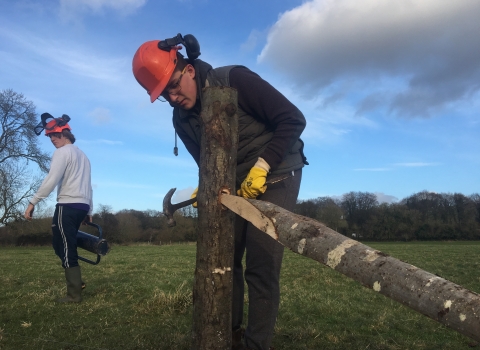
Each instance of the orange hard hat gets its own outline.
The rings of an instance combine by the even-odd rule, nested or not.
[[[134,56],[132,64],[133,73],[137,81],[147,92],[150,96],[150,99],[152,103],[158,98],[165,88],[168,83],[177,63],[177,52],[179,48],[175,46],[168,51],[160,49],[158,46],[159,40],[147,41],[139,47]]]
[[[47,123],[45,127],[45,135],[47,135],[53,133],[60,133],[65,129],[71,130],[71,128],[68,123],[59,123],[57,118]]]

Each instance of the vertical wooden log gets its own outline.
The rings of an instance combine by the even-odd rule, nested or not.
[[[236,114],[237,104],[237,93],[235,89],[227,87],[209,87],[204,90],[202,101],[202,110],[200,120],[202,134],[201,145],[198,199],[198,233],[195,278],[193,295],[194,303],[193,349],[219,349],[223,350],[231,348],[232,335],[231,330],[232,282],[234,239],[234,213],[223,208],[218,199],[221,191],[226,190],[232,193],[235,189],[235,177],[238,136],[238,122]]]

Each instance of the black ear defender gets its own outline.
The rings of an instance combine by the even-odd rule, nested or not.
[[[170,51],[171,48],[180,44],[182,44],[186,49],[187,55],[189,60],[193,60],[197,58],[201,55],[199,42],[193,35],[189,34],[183,36],[179,33],[176,37],[166,39],[158,43],[158,48],[165,51]]]

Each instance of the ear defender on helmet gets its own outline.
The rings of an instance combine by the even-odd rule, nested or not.
[[[187,55],[189,60],[194,60],[198,58],[201,54],[200,50],[200,46],[198,41],[192,34],[188,34],[183,37],[179,32],[176,37],[166,39],[158,43],[158,48],[162,50],[168,51],[177,46],[181,43],[186,49]]]

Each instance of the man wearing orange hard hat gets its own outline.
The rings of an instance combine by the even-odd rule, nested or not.
[[[82,290],[85,286],[82,280],[77,251],[77,232],[81,224],[92,221],[91,213],[93,208],[92,199],[91,172],[90,162],[86,155],[75,145],[75,138],[69,125],[70,117],[64,114],[59,118],[55,118],[48,113],[42,113],[41,121],[35,128],[35,134],[40,135],[45,129],[45,135],[49,138],[56,149],[52,157],[49,171],[38,190],[32,197],[25,211],[24,216],[27,220],[32,220],[35,204],[48,197],[53,190],[57,187],[57,202],[52,222],[52,243],[55,253],[60,259],[65,274],[67,290],[67,296],[56,301],[63,303],[82,302]]]
[[[306,125],[304,115],[288,99],[261,77],[244,66],[235,65],[216,68],[199,59],[200,47],[194,36],[179,34],[173,38],[144,42],[133,57],[133,74],[138,82],[149,94],[151,103],[158,99],[173,106],[173,127],[198,166],[200,155],[200,136],[199,117],[201,110],[202,89],[207,86],[228,86],[236,89],[238,94],[237,114],[239,125],[236,178],[237,182],[237,194],[246,198],[265,200],[293,212],[299,191],[303,166],[308,164],[303,152],[303,143],[300,136]],[[283,253],[283,246],[237,215],[235,223],[235,238],[232,315],[233,349],[270,349],[278,311],[280,294],[279,279]],[[249,306],[245,332],[243,331],[244,277],[248,287]],[[186,48],[187,58],[179,53],[180,44]],[[246,250],[246,264],[244,273],[242,261]]]

